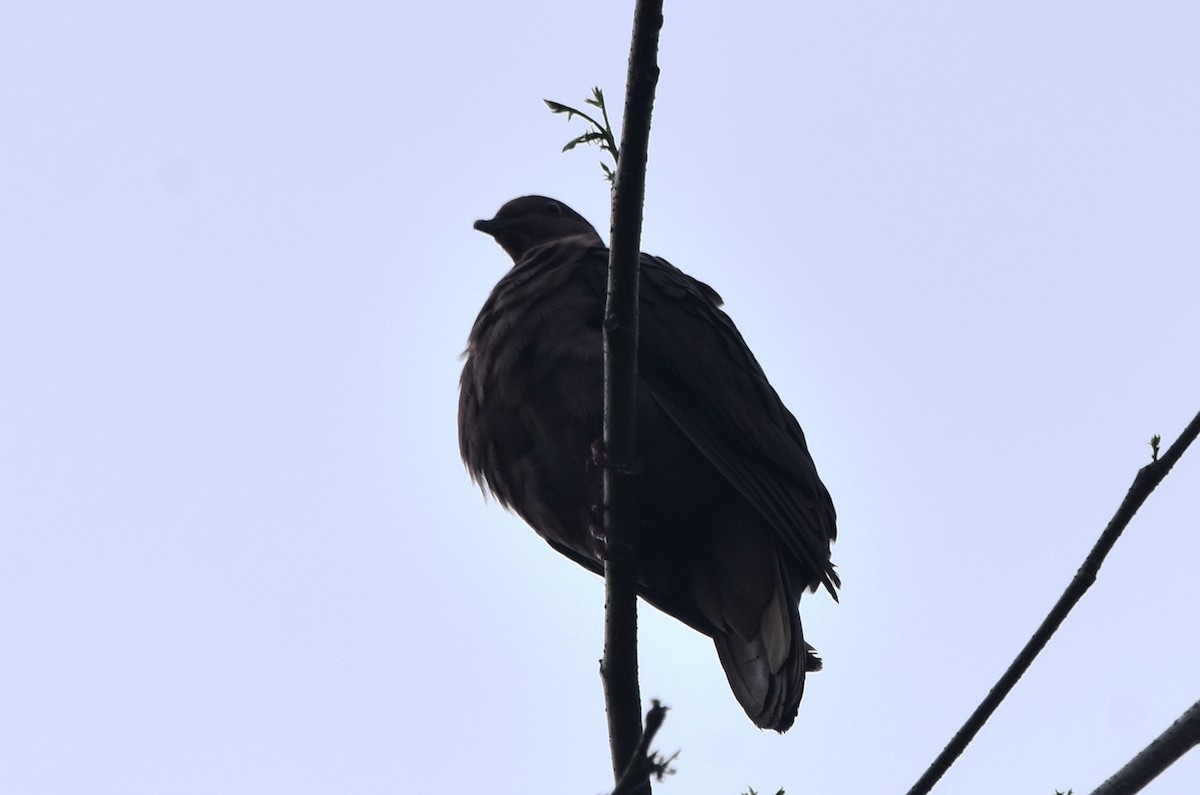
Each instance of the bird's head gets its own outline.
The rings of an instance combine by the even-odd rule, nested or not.
[[[561,202],[543,196],[524,196],[510,201],[503,205],[493,219],[475,221],[474,228],[491,236],[512,258],[514,262],[519,262],[527,252],[538,246],[569,237],[582,237],[587,245],[603,245],[603,242],[592,225],[579,214]]]

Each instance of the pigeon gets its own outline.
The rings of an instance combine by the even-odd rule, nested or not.
[[[683,273],[664,259],[641,253],[635,467],[631,473],[631,526],[623,530],[635,552],[640,597],[712,639],[736,700],[757,727],[784,732],[794,724],[808,672],[821,669],[821,661],[804,639],[799,609],[801,594],[823,587],[836,599],[840,581],[829,556],[836,533],[835,508],[810,455],[800,425],[780,399],[711,287]],[[605,550],[595,533],[596,513],[604,498],[594,445],[603,435],[603,333],[609,252],[592,224],[562,202],[540,196],[524,196],[505,203],[492,219],[476,221],[474,228],[492,237],[515,263],[490,293],[471,330],[459,387],[459,449],[471,479],[526,521],[554,549],[593,572],[602,573]]]

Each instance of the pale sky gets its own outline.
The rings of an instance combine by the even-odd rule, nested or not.
[[[633,3],[467,3],[452,4],[11,3],[0,12],[0,785],[2,793],[601,793],[611,786],[600,682],[602,585],[473,488],[458,458],[455,422],[459,357],[475,314],[509,260],[470,224],[521,193],[554,195],[607,229],[607,191],[594,149],[558,152],[583,127],[546,112],[542,97],[578,104],[599,84],[620,105]],[[754,729],[729,692],[710,640],[643,607],[642,692],[672,707],[656,746],[682,752],[662,793],[904,793],[979,701],[1062,591],[1148,457],[1152,433],[1170,443],[1200,407],[1200,39],[1196,3],[667,3],[642,246],[713,285],[799,422],[839,512],[840,606],[819,593],[803,600],[806,633],[827,664],[810,680],[795,728],[783,737]],[[1200,698],[1199,449],[1185,457],[1119,542],[1091,592],[936,793],[1087,793]],[[1200,786],[1200,754],[1192,753],[1146,790],[1157,795],[1193,795]]]

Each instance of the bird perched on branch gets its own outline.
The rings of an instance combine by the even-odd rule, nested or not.
[[[823,586],[835,597],[839,582],[829,556],[835,533],[835,510],[808,451],[802,429],[775,392],[713,290],[662,259],[641,254],[636,442],[639,464],[631,478],[633,527],[625,529],[636,552],[639,594],[650,603],[712,638],[735,696],[755,725],[783,732],[794,723],[807,673],[822,664],[804,640],[798,606],[803,591]],[[609,253],[592,225],[568,206],[546,197],[526,196],[507,202],[492,219],[477,221],[473,227],[493,237],[515,263],[490,294],[471,330],[460,386],[459,438],[462,457],[473,479],[518,513],[556,550],[596,573],[604,570],[593,526],[602,497],[602,477],[589,452],[603,431],[603,330]]]

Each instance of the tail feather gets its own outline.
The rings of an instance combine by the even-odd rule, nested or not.
[[[764,611],[757,632],[750,637],[744,637],[734,630],[714,634],[714,641],[719,658],[735,696],[752,721],[761,728],[784,732],[793,724],[803,694],[806,670],[820,670],[820,661],[805,642],[797,604],[798,599],[791,596],[784,578],[780,576],[772,598]]]

